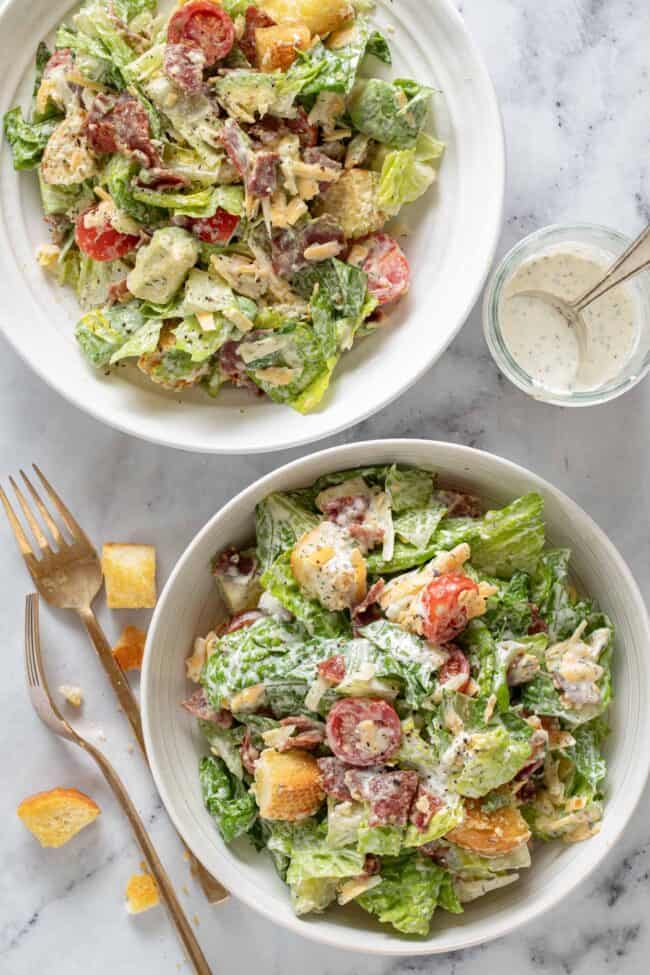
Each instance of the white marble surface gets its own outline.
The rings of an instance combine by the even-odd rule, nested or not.
[[[4,522],[1,526],[2,766],[0,796],[0,972],[15,975],[65,971],[67,975],[152,972],[161,975],[189,970],[162,909],[136,919],[125,915],[121,892],[141,858],[106,787],[82,753],[50,737],[29,709],[22,673],[22,606],[27,580]],[[523,234],[550,221],[582,219],[606,223],[632,234],[650,217],[647,38],[650,33],[650,11],[646,0],[464,0],[458,3],[487,59],[501,98],[509,146],[509,179],[501,253]],[[395,960],[348,955],[290,936],[236,902],[209,909],[191,878],[156,794],[91,651],[74,620],[45,608],[41,616],[52,682],[79,682],[86,691],[85,726],[106,736],[105,747],[127,782],[191,914],[201,921],[197,931],[217,975],[241,973],[369,975],[443,970],[462,975],[500,971],[641,975],[650,953],[650,802],[646,796],[625,837],[598,874],[580,888],[571,901],[498,943],[450,956]],[[494,451],[527,465],[569,493],[600,523],[623,552],[643,588],[650,584],[649,458],[650,383],[646,383],[621,400],[591,411],[563,411],[531,402],[499,376],[486,351],[476,310],[457,340],[430,373],[399,402],[336,441],[395,435],[449,439]],[[237,459],[195,457],[144,444],[107,429],[74,410],[31,374],[4,343],[0,360],[0,477],[36,459],[46,469],[95,540],[150,540],[158,546],[161,582],[190,537],[223,502],[252,480],[296,453]],[[73,785],[95,796],[104,811],[98,822],[61,851],[41,850],[15,817],[15,806],[27,793],[61,784]],[[123,621],[102,612],[107,633],[115,638]]]

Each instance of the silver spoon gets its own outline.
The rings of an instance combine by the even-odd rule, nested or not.
[[[623,253],[607,270],[601,279],[597,283],[576,299],[569,301],[551,292],[535,289],[518,291],[511,297],[528,296],[535,297],[551,305],[562,314],[570,326],[574,326],[581,354],[586,350],[588,339],[588,329],[582,314],[583,310],[614,287],[646,268],[650,267],[650,225],[648,225]]]

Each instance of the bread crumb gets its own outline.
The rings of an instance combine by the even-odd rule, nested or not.
[[[123,670],[135,670],[140,669],[142,662],[146,637],[146,633],[135,626],[130,625],[125,627],[120,636],[118,641],[112,650],[113,655]]]
[[[133,744],[129,743],[127,746],[127,750],[129,753],[133,753],[134,749],[134,748]]]
[[[183,855],[183,859],[187,862],[191,861],[190,860],[190,855],[188,851],[186,850],[184,850]]]
[[[200,920],[197,914],[194,914],[192,918],[193,923],[198,927],[200,924]]]
[[[70,685],[60,685],[58,689],[62,695],[71,706],[78,708],[81,706],[83,698],[83,693],[81,687]]]
[[[58,787],[47,791],[38,793],[23,800],[17,808],[17,815],[43,847],[59,847],[65,844],[82,829],[95,820],[101,811],[99,806],[89,797],[78,790]]]
[[[182,892],[187,895],[189,895],[189,890],[186,884],[183,884],[181,888]]]
[[[142,874],[135,874],[131,876],[127,884],[126,893],[126,908],[129,914],[134,914],[141,913],[150,909],[159,903],[159,894],[157,886],[152,876],[146,872]]]

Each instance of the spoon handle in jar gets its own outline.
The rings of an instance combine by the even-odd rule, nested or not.
[[[640,271],[650,266],[650,224],[642,232],[629,246],[626,250],[610,267],[603,278],[593,287],[573,303],[573,309],[579,312],[614,287]]]

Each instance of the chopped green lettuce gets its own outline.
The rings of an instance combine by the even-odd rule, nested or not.
[[[279,83],[280,90],[297,94],[302,98],[313,96],[325,91],[346,94],[350,92],[354,84],[358,70],[371,38],[366,20],[358,17],[354,25],[354,32],[348,44],[333,49],[328,48],[320,40],[306,51],[298,51],[296,59]],[[372,44],[373,52],[380,51],[385,58],[387,45],[381,46],[380,38],[373,35]]]
[[[450,887],[450,878],[446,871],[431,860],[413,856],[383,861],[381,871],[382,883],[359,896],[356,901],[367,911],[377,916],[382,923],[390,923],[399,931],[408,934],[427,935],[434,911],[439,905],[455,911],[460,909]],[[440,898],[444,882],[445,888],[444,898]]]
[[[131,357],[137,357],[153,352],[157,347],[163,322],[159,319],[149,319],[122,345],[112,355],[110,361],[111,366],[124,358]]]
[[[326,365],[326,359],[318,335],[309,325],[288,321],[285,325],[275,330],[271,337],[261,333],[250,334],[239,347],[239,353],[246,364],[247,374],[273,401],[290,405],[322,372]]]
[[[380,31],[375,30],[371,32],[366,45],[365,54],[374,56],[387,65],[392,65],[392,58],[389,45],[387,39]]]
[[[268,570],[281,553],[292,548],[300,537],[314,528],[319,522],[319,517],[293,497],[285,493],[277,492],[267,496],[256,506],[256,520],[257,558],[262,572]]]
[[[293,282],[295,289],[304,297],[310,299],[314,331],[319,336],[324,354],[327,359],[352,346],[355,334],[362,322],[377,304],[367,293],[367,277],[364,272],[353,266],[335,258],[315,264],[298,273]]]
[[[203,330],[194,314],[183,319],[181,323],[172,330],[175,341],[175,349],[188,355],[192,363],[203,363],[217,352],[220,347],[228,340],[232,331],[232,325],[221,316],[215,316],[215,329],[208,331]]]
[[[398,149],[409,149],[416,145],[418,136],[426,120],[429,108],[429,98],[433,90],[409,80],[398,79],[391,83],[378,78],[361,79],[352,92],[348,106],[349,114],[355,128],[377,141]]]
[[[385,154],[381,166],[379,187],[377,201],[381,209],[389,215],[396,215],[404,204],[412,203],[423,195],[435,181],[437,169],[434,163],[438,163],[444,151],[445,145],[424,132],[419,132],[414,148],[406,149],[394,149]]]
[[[574,763],[577,775],[577,780],[574,784],[573,792],[589,792],[596,797],[600,795],[601,784],[605,778],[607,771],[607,764],[602,752],[602,745],[609,732],[606,722],[601,718],[597,718],[572,730],[571,734],[575,741],[575,744],[563,750],[563,755]]]
[[[367,814],[363,804],[349,801],[339,802],[329,799],[328,804],[327,829],[327,842],[330,847],[335,848],[347,847],[356,845],[359,837],[359,831]]]
[[[262,576],[262,585],[268,591],[290,612],[303,624],[312,636],[339,637],[347,634],[351,635],[351,628],[349,616],[342,612],[332,612],[325,609],[318,601],[307,596],[299,586],[292,572],[290,562],[290,552],[284,552]]]
[[[188,192],[161,191],[140,187],[132,188],[133,199],[149,206],[168,210],[176,215],[197,218],[211,218],[220,208],[237,215],[243,213],[243,187],[239,185],[221,186],[205,187]]]
[[[385,491],[390,496],[392,512],[397,515],[428,508],[431,502],[433,491],[433,476],[430,472],[415,468],[393,465],[385,476]]]
[[[109,364],[113,355],[127,343],[146,324],[137,302],[130,302],[123,305],[116,305],[90,311],[81,318],[76,327],[75,336],[85,356],[95,368],[104,368]]]
[[[359,852],[365,854],[370,853],[382,856],[397,856],[400,852],[404,843],[405,830],[398,826],[368,826],[366,822],[362,822],[357,835],[357,848]]]
[[[46,145],[60,119],[53,118],[37,122],[29,122],[24,118],[20,106],[5,113],[3,122],[5,136],[11,148],[14,169],[19,171],[34,169],[39,165]]]
[[[567,549],[557,549],[542,553],[531,582],[531,600],[537,607],[540,615],[547,625],[550,642],[566,639],[575,631],[581,621],[589,616],[593,611],[593,605],[587,600],[579,600],[569,585],[568,568],[571,552]]]
[[[396,624],[383,620],[378,620],[362,628],[360,633],[363,640],[350,643],[344,652],[347,662],[345,679],[337,688],[338,692],[346,693],[346,687],[354,680],[355,674],[368,673],[368,664],[373,664],[374,677],[397,679],[402,686],[401,695],[409,707],[419,708],[432,689],[432,675],[443,660],[432,647],[416,636],[409,633]]]
[[[244,729],[240,726],[233,728],[223,728],[211,722],[199,721],[200,727],[210,746],[211,752],[223,761],[229,773],[238,779],[243,780],[243,767],[241,757],[240,748],[244,733]]]
[[[394,519],[394,527],[395,535],[403,542],[420,550],[426,550],[440,523],[445,514],[446,510],[442,505],[434,505],[408,511]]]
[[[249,830],[257,817],[257,807],[255,801],[241,781],[229,772],[224,761],[214,756],[208,756],[201,759],[200,764],[199,775],[203,799],[207,810],[214,819],[224,841],[228,843]]]

